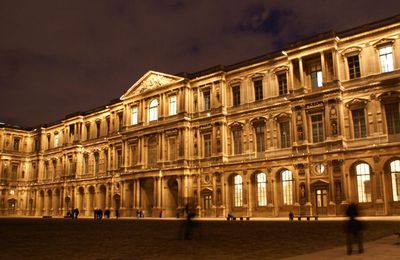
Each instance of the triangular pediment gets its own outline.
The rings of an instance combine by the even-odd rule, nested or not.
[[[177,83],[184,80],[184,78],[176,76],[158,72],[154,71],[149,71],[141,77],[137,82],[133,84],[131,88],[128,89],[124,95],[122,95],[120,99],[123,100],[127,99],[131,97],[136,96],[151,90],[165,86],[175,83]]]

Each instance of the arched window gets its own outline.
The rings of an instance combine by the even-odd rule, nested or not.
[[[159,100],[155,99],[151,101],[149,111],[149,121],[153,121],[158,120],[158,101]]]
[[[281,172],[282,193],[283,197],[283,204],[286,205],[292,205],[293,203],[293,181],[292,172],[288,170],[285,170]]]
[[[400,160],[395,160],[390,163],[390,169],[392,182],[393,200],[394,201],[399,201],[400,199]]]
[[[266,174],[261,172],[262,173],[260,173],[256,175],[257,187],[257,192],[258,206],[266,206],[267,204],[267,200],[266,181]]]
[[[243,203],[243,193],[242,178],[240,175],[236,175],[234,178],[234,206],[237,207],[241,207]]]
[[[371,191],[370,172],[370,168],[368,164],[364,163],[359,163],[361,164],[356,165],[355,170],[356,170],[357,184],[358,198],[358,202],[362,203],[363,202],[371,202]]]

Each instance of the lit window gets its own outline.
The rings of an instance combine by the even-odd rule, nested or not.
[[[240,86],[235,86],[233,87],[232,88],[233,103],[233,107],[234,106],[240,105]]]
[[[392,185],[393,201],[400,201],[400,160],[395,160],[390,163],[390,169],[391,173]]]
[[[278,78],[279,94],[280,95],[284,95],[288,93],[287,88],[287,80],[286,73],[282,73],[277,76]]]
[[[243,191],[242,182],[242,178],[240,175],[236,175],[234,178],[234,206],[237,207],[241,207],[243,204]]]
[[[347,57],[349,71],[349,75],[350,79],[360,78],[360,71],[359,56],[357,55],[353,55],[355,56],[351,56]]]
[[[355,110],[352,110],[353,123],[354,131],[354,138],[359,138],[366,137],[366,129],[365,118],[364,109],[359,109]]]
[[[399,103],[390,103],[385,105],[385,109],[386,119],[388,134],[399,134],[400,132],[400,118],[399,107]]]
[[[316,115],[312,115],[311,117],[312,125],[312,131],[313,141],[314,143],[323,142],[324,140],[324,136],[323,121],[321,113]]]
[[[264,99],[263,98],[263,86],[261,78],[260,80],[255,80],[254,83],[255,99],[256,101]]]
[[[383,72],[388,72],[393,71],[393,61],[392,46],[386,46],[379,49],[379,55],[381,70]]]
[[[169,111],[169,115],[176,115],[177,111],[176,96],[174,95],[172,96],[170,96],[170,102]]]
[[[59,135],[60,134],[56,133],[54,135],[54,147],[58,147],[59,143]]]
[[[293,180],[291,171],[287,170],[285,170],[281,172],[282,193],[283,197],[283,204],[286,205],[292,205],[293,203]]]
[[[138,108],[137,106],[133,106],[131,109],[131,124],[134,125],[138,124]]]
[[[260,173],[256,175],[257,179],[257,190],[258,206],[265,206],[267,205],[267,201],[266,182],[266,174],[264,173]]]
[[[312,87],[321,87],[323,86],[323,82],[322,73],[321,65],[318,64],[318,65],[311,66],[311,79]]]
[[[370,169],[368,164],[364,163],[361,163],[356,166],[357,188],[358,192],[358,202],[362,203],[363,202],[371,202],[371,190],[370,173]]]
[[[149,121],[153,121],[158,120],[158,101],[159,100],[155,99],[153,100],[152,100],[150,104],[149,115]]]

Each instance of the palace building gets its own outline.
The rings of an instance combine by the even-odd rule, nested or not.
[[[189,204],[199,217],[226,217],[228,213],[235,216],[266,217],[287,216],[290,211],[302,216],[342,216],[348,203],[357,202],[362,215],[400,215],[400,15],[341,32],[330,32],[291,44],[285,49],[228,66],[217,66],[198,72],[173,75],[152,71],[147,72],[117,100],[90,111],[72,114],[57,122],[31,129],[0,124],[0,215],[39,216],[62,216],[73,208],[78,208],[83,216],[92,216],[95,208],[110,209],[113,215],[118,208],[120,216],[136,216],[137,210],[143,210],[146,216],[174,217]]]

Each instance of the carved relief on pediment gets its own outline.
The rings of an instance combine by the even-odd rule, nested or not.
[[[345,104],[345,105],[347,108],[358,107],[365,107],[368,102],[368,100],[366,99],[357,98],[353,99]]]
[[[175,80],[171,78],[162,75],[156,74],[151,74],[151,75],[141,82],[136,89],[133,94],[135,95],[136,94],[142,93],[146,91],[160,87],[174,82]]]

